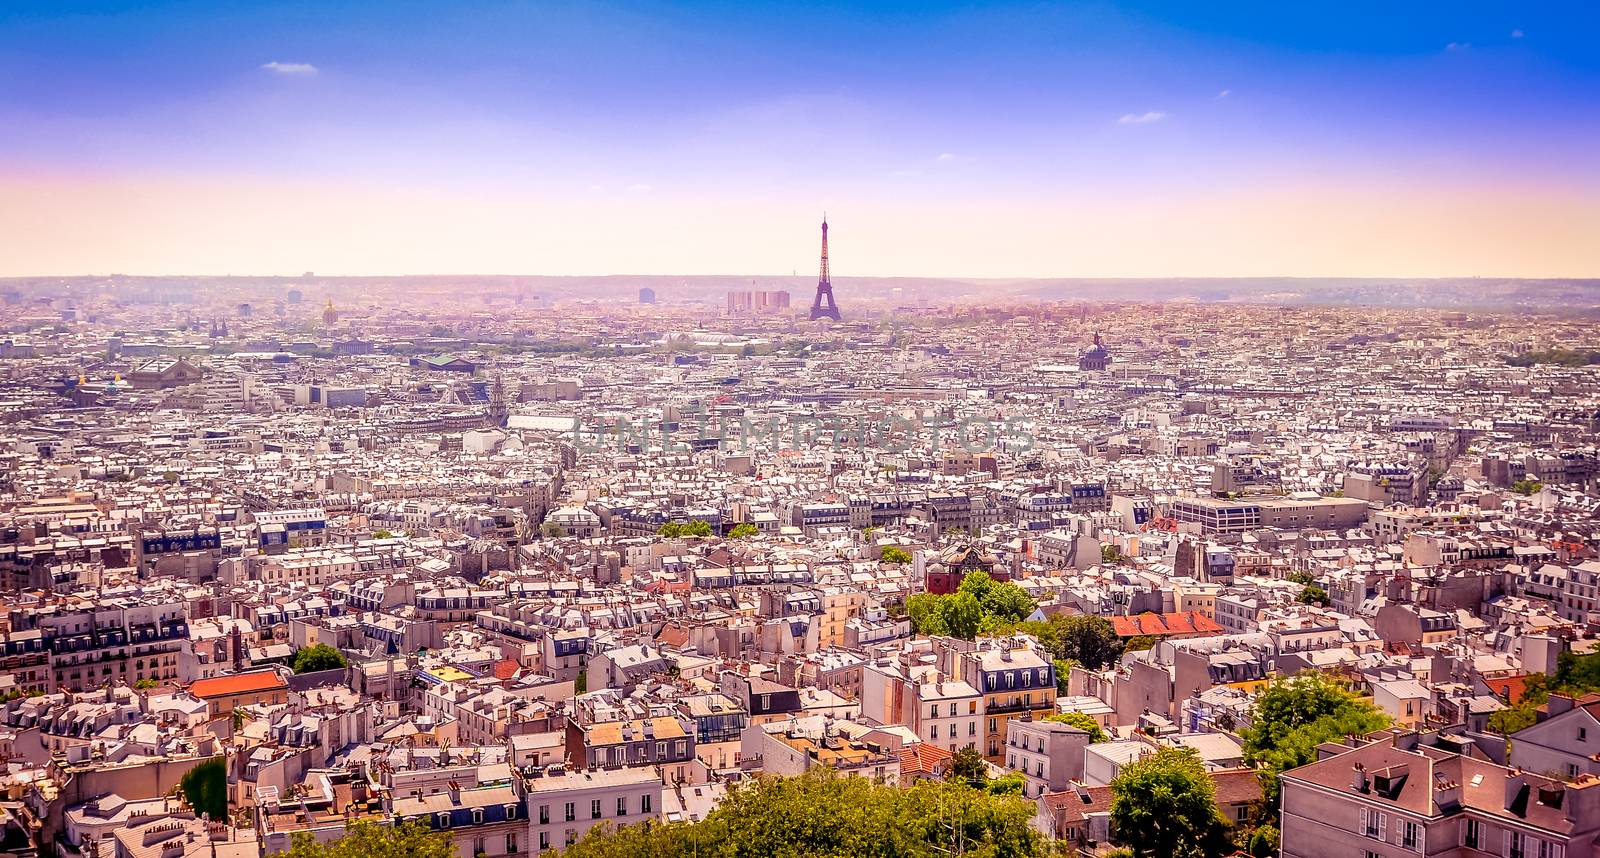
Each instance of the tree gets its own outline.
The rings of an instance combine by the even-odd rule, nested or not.
[[[1542,488],[1542,484],[1539,480],[1526,478],[1514,482],[1510,488],[1515,493],[1526,496],[1530,496],[1539,492]]]
[[[1215,785],[1193,749],[1169,747],[1127,765],[1111,783],[1110,823],[1114,836],[1129,847],[1136,858],[1151,856],[1191,858],[1212,854],[1226,825],[1215,803]]]
[[[1257,697],[1251,726],[1243,731],[1245,760],[1260,770],[1265,808],[1276,809],[1279,794],[1278,773],[1316,761],[1316,748],[1322,743],[1345,735],[1370,733],[1388,726],[1387,717],[1334,682],[1319,674],[1305,673],[1291,679],[1273,683]]]
[[[1069,685],[1071,670],[1077,666],[1075,662],[1066,659],[1054,658],[1053,663],[1056,679],[1057,691],[1059,696],[1065,696],[1069,694]]]
[[[1299,601],[1304,604],[1327,605],[1331,603],[1327,592],[1322,588],[1313,584],[1303,587],[1298,597]]]
[[[1159,640],[1158,636],[1150,635],[1138,635],[1129,638],[1124,647],[1124,653],[1139,652],[1152,649]]]
[[[1078,728],[1088,733],[1090,744],[1108,741],[1109,737],[1101,725],[1090,716],[1082,712],[1074,711],[1049,715],[1040,720],[1047,722],[1065,723]]]
[[[224,757],[214,757],[198,764],[185,773],[179,780],[178,791],[197,814],[207,814],[213,820],[222,821],[227,819],[228,809],[227,778],[227,765]]]
[[[137,690],[143,690],[156,688],[159,684],[154,678],[142,678],[135,681],[132,687]]]
[[[1274,826],[1267,823],[1256,827],[1245,841],[1243,845],[1245,851],[1253,858],[1272,858],[1278,854],[1280,842],[1279,830]]]
[[[1102,564],[1115,564],[1120,563],[1125,559],[1119,547],[1113,544],[1103,544],[1101,547]]]
[[[574,682],[574,695],[581,695],[587,693],[587,677],[586,670],[580,670],[576,676]]]
[[[712,535],[712,528],[708,522],[699,519],[695,519],[687,522],[666,522],[658,528],[658,535],[669,538],[692,537],[708,537]]]
[[[1315,579],[1309,572],[1303,571],[1292,571],[1284,576],[1286,580],[1303,585],[1309,585],[1314,583]]]
[[[384,540],[393,538],[394,534],[390,531],[386,529],[378,529],[373,534],[373,539]]]
[[[968,746],[960,749],[953,756],[946,774],[946,780],[964,783],[976,789],[984,789],[988,783],[988,765],[983,756],[974,747]]]
[[[727,537],[733,539],[742,539],[751,537],[757,535],[759,531],[753,523],[745,522],[737,525],[728,532]]]
[[[1111,622],[1105,618],[1096,616],[1055,614],[1040,622],[1028,621],[1002,625],[994,630],[995,634],[1023,633],[1033,636],[1056,659],[1080,664],[1091,670],[1099,670],[1117,661],[1124,651],[1124,645]]]
[[[910,563],[913,559],[909,553],[902,549],[896,546],[885,546],[880,553],[880,558],[881,562],[901,565]]]
[[[815,767],[795,777],[764,777],[736,785],[719,806],[700,822],[595,829],[562,853],[562,858],[683,858],[692,854],[725,858],[835,858],[934,858],[951,854],[951,845],[959,843],[969,855],[991,858],[1043,858],[1048,852],[1042,836],[1030,826],[1036,805],[1016,795],[991,793],[962,782],[921,781],[907,789],[876,783],[870,778],[841,775],[826,767]]]
[[[976,637],[985,616],[982,604],[969,592],[959,592],[945,598],[940,605],[940,614],[949,635],[971,641]]]
[[[546,522],[541,528],[541,533],[544,537],[551,538],[560,538],[565,536],[565,531],[562,526],[554,522]]]
[[[348,661],[339,650],[326,644],[319,643],[296,651],[293,658],[292,667],[294,673],[299,674],[344,668],[348,666]]]
[[[944,623],[942,608],[945,597],[930,593],[918,593],[907,598],[907,612],[916,633],[926,635],[945,635],[950,632]]]
[[[454,858],[455,851],[449,832],[432,832],[425,823],[408,822],[385,825],[366,820],[356,820],[347,825],[343,837],[329,842],[319,842],[310,832],[295,832],[286,858]]]

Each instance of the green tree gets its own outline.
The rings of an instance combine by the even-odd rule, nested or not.
[[[546,522],[541,528],[541,535],[548,538],[560,538],[565,536],[565,531],[562,526],[554,522]]]
[[[1069,694],[1069,681],[1072,668],[1077,666],[1075,662],[1065,659],[1053,658],[1053,666],[1055,673],[1058,696],[1065,696]]]
[[[1016,795],[997,795],[961,782],[921,781],[907,789],[884,785],[867,778],[840,775],[827,767],[816,767],[797,777],[767,777],[737,785],[714,811],[699,823],[639,826],[622,829],[597,828],[562,853],[563,858],[609,858],[715,856],[722,858],[933,858],[950,854],[952,843],[960,843],[969,855],[991,858],[1041,858],[1048,853],[1043,838],[1029,824],[1036,811],[1034,804]]]
[[[183,775],[179,780],[178,791],[197,814],[207,814],[213,820],[221,821],[228,819],[227,765],[224,757],[214,757],[198,764]]]
[[[743,539],[756,536],[759,532],[755,525],[749,522],[745,522],[737,525],[728,532],[727,537],[733,539]]]
[[[1286,580],[1303,585],[1309,585],[1314,583],[1315,579],[1309,572],[1303,571],[1292,571],[1284,576]]]
[[[132,687],[137,690],[143,690],[156,688],[159,684],[154,678],[142,678],[135,681]]]
[[[1316,761],[1316,749],[1321,743],[1350,734],[1366,734],[1388,726],[1387,717],[1328,678],[1316,673],[1305,673],[1291,679],[1273,683],[1257,697],[1251,726],[1242,732],[1246,762],[1260,770],[1266,810],[1276,809],[1279,794],[1278,773]]]
[[[1022,796],[1025,785],[1024,778],[1020,772],[1013,771],[999,777],[991,779],[985,787],[986,791],[993,795],[1013,795]]]
[[[339,650],[326,644],[319,643],[296,651],[292,663],[293,673],[300,674],[348,667],[348,661]]]
[[[586,670],[580,670],[576,676],[574,682],[574,695],[581,695],[587,693],[587,675]]]
[[[983,756],[975,748],[968,746],[960,749],[954,754],[946,774],[946,780],[964,783],[976,789],[985,789],[988,784],[988,765]]]
[[[394,534],[390,531],[386,529],[378,529],[373,534],[373,539],[384,540],[393,538]]]
[[[704,520],[696,519],[690,521],[685,524],[684,532],[686,536],[703,537],[710,537],[713,533],[712,525]]]
[[[969,592],[959,592],[944,598],[940,606],[940,614],[949,635],[968,640],[974,640],[983,622],[985,614],[981,602]]]
[[[885,546],[880,553],[880,558],[881,562],[893,564],[907,564],[912,562],[912,556],[904,550],[896,546]]]
[[[1226,824],[1215,803],[1215,786],[1193,749],[1161,748],[1154,754],[1126,765],[1111,783],[1112,798],[1110,820],[1113,836],[1129,847],[1136,858],[1200,858],[1215,851]]]
[[[1270,824],[1263,824],[1253,829],[1242,845],[1245,851],[1253,858],[1272,858],[1279,853],[1280,839],[1278,829]]]
[[[1304,586],[1299,594],[1298,599],[1302,604],[1327,606],[1331,602],[1327,592],[1319,586],[1312,584]]]
[[[1529,479],[1525,478],[1514,482],[1510,488],[1514,492],[1521,495],[1530,496],[1539,492],[1542,488],[1542,483],[1535,479]]]
[[[950,632],[944,622],[942,607],[946,597],[930,593],[918,593],[907,598],[907,612],[916,633],[926,635],[946,635]]]
[[[1558,667],[1555,679],[1556,691],[1577,696],[1600,691],[1600,651],[1581,655],[1566,650],[1558,656]]]
[[[1124,653],[1138,652],[1152,649],[1160,640],[1157,636],[1151,635],[1138,635],[1129,638],[1124,647]]]
[[[319,842],[310,832],[295,832],[286,858],[454,858],[455,852],[450,834],[444,831],[434,832],[421,822],[404,822],[389,826],[366,820],[356,820],[348,824],[342,837],[328,842]]]
[[[1101,547],[1102,564],[1115,564],[1123,562],[1125,558],[1119,547],[1113,544],[1103,544]]]
[[[1078,728],[1088,733],[1090,743],[1096,743],[1108,741],[1109,737],[1103,727],[1090,716],[1082,712],[1073,711],[1051,715],[1040,719],[1043,721],[1065,723]]]

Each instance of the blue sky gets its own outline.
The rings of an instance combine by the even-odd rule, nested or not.
[[[0,256],[0,274],[157,270],[214,273],[314,269],[354,273],[416,270],[551,273],[783,272],[808,263],[815,214],[828,206],[854,273],[991,276],[1099,274],[1600,274],[1600,253],[1577,239],[1600,220],[1600,4],[1154,3],[876,4],[411,2],[12,2],[0,5],[0,167],[0,226],[22,224],[30,241]],[[335,241],[330,227],[364,224]],[[199,239],[228,249],[185,249]]]

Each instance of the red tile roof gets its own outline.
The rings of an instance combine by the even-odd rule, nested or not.
[[[921,775],[931,776],[937,774],[944,764],[952,759],[953,755],[945,749],[923,741],[914,745],[902,747],[899,752],[901,777]]]
[[[1528,674],[1485,680],[1485,684],[1492,693],[1509,704],[1516,704],[1522,697],[1526,691],[1526,679]]]
[[[1114,616],[1110,619],[1119,637],[1187,635],[1202,635],[1222,633],[1222,626],[1197,611],[1185,611],[1157,615],[1151,611],[1134,616]]]
[[[197,680],[191,683],[188,690],[195,698],[205,699],[282,690],[287,690],[288,685],[275,670],[260,670]]]
[[[514,678],[520,670],[520,666],[517,661],[508,658],[496,662],[493,667],[494,677],[498,680],[508,680]]]

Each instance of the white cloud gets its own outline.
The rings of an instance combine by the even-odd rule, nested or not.
[[[1524,37],[1524,32],[1520,29],[1513,29],[1510,34],[1511,38],[1516,39],[1520,39]]]
[[[318,68],[308,63],[271,61],[262,65],[262,69],[278,74],[294,76],[309,76],[318,74]]]
[[[652,189],[652,185],[641,183],[637,183],[628,186],[627,190],[636,193],[643,193],[648,192]]]
[[[1151,111],[1141,114],[1125,114],[1117,120],[1119,124],[1147,124],[1157,122],[1166,117],[1165,112]]]
[[[1231,96],[1231,89],[1222,89],[1215,97],[1222,100]]]
[[[1450,42],[1446,47],[1447,50],[1454,51],[1463,51],[1468,49],[1472,46],[1470,42]]]
[[[937,155],[937,160],[941,162],[946,162],[954,160],[957,157],[952,153],[948,152],[944,152]]]

